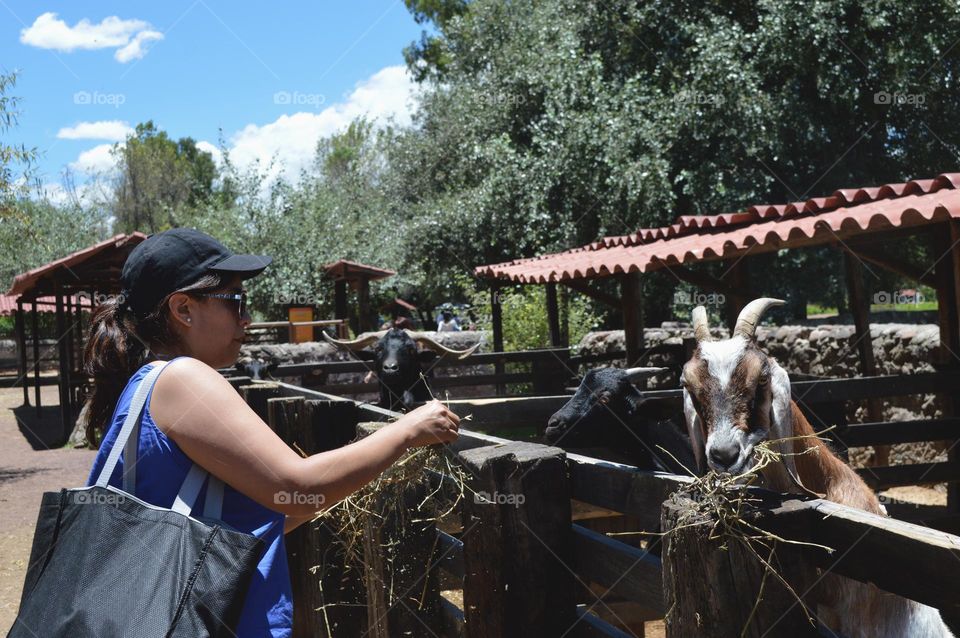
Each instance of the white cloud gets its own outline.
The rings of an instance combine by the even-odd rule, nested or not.
[[[205,140],[202,140],[196,143],[197,149],[211,154],[214,162],[218,165],[222,162],[222,153],[219,147]]]
[[[69,165],[70,169],[88,176],[93,176],[110,173],[116,170],[116,161],[111,152],[114,144],[101,144],[82,152],[77,159]]]
[[[134,129],[125,121],[115,120],[106,120],[108,121],[81,122],[72,127],[61,128],[56,135],[58,139],[98,139],[112,141],[124,141],[128,135],[134,133]]]
[[[33,24],[21,30],[20,39],[21,43],[41,48],[69,52],[79,49],[90,50],[109,48],[117,49],[114,58],[123,63],[143,57],[146,51],[144,46],[147,42],[163,39],[163,35],[152,29],[150,24],[142,20],[133,19],[125,20],[115,16],[110,16],[95,24],[86,19],[82,19],[73,26],[58,18],[55,12],[46,12],[36,18]]]
[[[141,59],[146,53],[146,43],[153,41],[158,41],[163,39],[163,34],[159,32],[151,30],[146,30],[140,32],[125,46],[117,50],[114,57],[118,62],[125,63],[135,59]]]
[[[381,70],[366,80],[360,82],[344,101],[333,104],[319,112],[299,112],[283,115],[273,122],[263,125],[249,124],[230,138],[230,159],[243,168],[259,161],[263,167],[275,156],[282,165],[274,174],[284,169],[288,175],[295,176],[312,162],[318,141],[322,138],[343,130],[356,118],[363,116],[380,124],[392,120],[399,125],[409,125],[413,111],[416,85],[403,66],[391,66]],[[300,102],[291,98],[299,95],[308,97],[314,94],[281,91],[274,96],[275,103],[322,103],[322,100],[304,100]],[[279,101],[277,96],[283,96],[286,101]]]

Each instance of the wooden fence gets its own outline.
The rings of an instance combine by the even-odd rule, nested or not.
[[[672,537],[663,553],[657,532],[671,521],[665,500],[691,479],[567,453],[555,448],[463,430],[451,450],[469,474],[471,490],[489,497],[463,499],[460,509],[438,527],[406,538],[388,525],[369,538],[365,548],[366,590],[355,575],[344,571],[325,525],[305,525],[286,537],[294,588],[296,636],[470,636],[642,636],[645,621],[666,617],[667,636],[739,636],[761,586],[748,570],[730,570],[730,556],[715,547],[702,563],[690,565],[683,534]],[[960,616],[960,604],[953,587],[960,550],[960,537],[906,522],[880,517],[820,500],[801,500],[755,491],[765,501],[759,525],[784,537],[831,547],[832,552],[804,546],[792,560],[876,585],[885,590],[939,608],[949,620]],[[336,446],[383,425],[394,413],[296,386],[234,379],[233,384],[284,440],[310,454]],[[795,383],[794,394],[808,408],[866,396],[952,391],[956,377],[939,374]],[[474,414],[472,424],[497,427],[521,419],[537,419],[559,405],[566,397],[455,402],[455,411]],[[923,421],[911,425],[867,424],[845,428],[859,444],[958,436],[954,424]],[[880,472],[879,485],[930,479],[955,481],[959,477],[949,462],[918,470],[911,465]],[[741,604],[718,609],[698,598],[705,583],[718,583],[721,570]],[[679,615],[692,600],[724,621],[694,628]],[[784,621],[769,636],[827,635],[822,627]],[[769,589],[764,597],[764,619],[797,613]],[[406,558],[400,563],[383,560],[383,543]],[[663,391],[657,400],[676,401],[676,391]],[[755,622],[751,637],[769,628]]]

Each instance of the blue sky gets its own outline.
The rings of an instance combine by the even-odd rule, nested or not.
[[[318,138],[341,128],[356,115],[405,123],[412,108],[413,86],[403,66],[402,48],[420,37],[421,30],[400,0],[363,0],[359,2],[238,3],[209,0],[173,0],[164,3],[98,2],[94,3],[0,0],[0,68],[21,73],[13,93],[22,98],[20,124],[4,137],[37,148],[42,154],[39,165],[44,183],[59,183],[61,170],[70,165],[81,180],[109,170],[108,145],[138,123],[150,119],[174,138],[189,136],[216,146],[220,129],[238,164],[267,160],[275,154],[294,170],[308,161]]]

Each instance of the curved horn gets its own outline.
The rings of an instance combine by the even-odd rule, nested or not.
[[[707,341],[711,340],[709,324],[706,310],[704,306],[698,306],[692,310],[692,324],[695,338],[697,342]]]
[[[465,358],[474,352],[481,344],[480,342],[465,350],[455,350],[441,344],[425,334],[411,331],[406,331],[411,338],[416,342],[420,343],[425,347],[430,349],[442,355],[454,355],[461,359]]]
[[[785,301],[772,298],[759,298],[747,304],[740,313],[737,319],[733,333],[733,336],[742,336],[752,340],[755,336],[755,330],[765,312],[772,307],[784,305]]]
[[[377,331],[379,332],[369,333],[362,335],[358,338],[353,340],[342,340],[334,339],[324,332],[322,333],[325,340],[333,345],[353,351],[357,351],[362,349],[368,345],[377,341],[386,334],[386,331]]]
[[[663,367],[637,367],[625,369],[626,376],[628,380],[632,381],[655,375],[656,374],[669,371],[669,368]]]

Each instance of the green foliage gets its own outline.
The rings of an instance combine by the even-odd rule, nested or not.
[[[498,293],[502,311],[504,350],[511,351],[550,347],[550,340],[546,307],[546,292],[543,286],[513,286],[502,288]],[[589,332],[598,328],[599,319],[588,300],[579,295],[563,299],[565,293],[561,288],[560,295],[561,326],[565,320],[569,330],[569,343],[576,344]],[[469,278],[461,276],[457,282],[468,290],[467,298],[477,317],[478,330],[492,331],[492,319],[490,315],[490,291],[471,287]]]
[[[115,145],[113,152],[117,160],[120,173],[113,190],[111,208],[116,218],[115,227],[119,232],[131,232],[137,230],[150,233],[181,225],[181,213],[188,207],[195,207],[208,201],[212,195],[216,169],[211,154],[198,149],[193,139],[185,138],[175,141],[169,138],[167,133],[156,128],[152,121],[137,125],[135,132],[123,143]]]
[[[30,169],[37,156],[36,148],[29,148],[21,144],[9,144],[0,139],[0,219],[18,214],[13,206],[18,197],[23,196],[30,178]],[[6,133],[17,125],[21,111],[19,110],[20,98],[9,94],[16,84],[17,72],[7,73],[0,71],[0,134]],[[16,170],[18,166],[23,167],[21,171]]]

